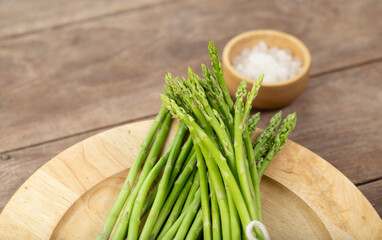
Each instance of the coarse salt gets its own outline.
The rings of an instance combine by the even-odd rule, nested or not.
[[[273,83],[285,81],[297,75],[301,71],[302,67],[301,61],[297,56],[293,56],[290,50],[285,49],[281,49],[277,47],[268,48],[267,44],[263,40],[260,43],[252,48],[248,49],[244,49],[237,57],[233,58],[233,65],[236,70],[242,75],[247,78],[255,80],[262,74],[264,74],[263,82],[268,83]]]

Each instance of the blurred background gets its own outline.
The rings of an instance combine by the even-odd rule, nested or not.
[[[308,148],[327,160],[348,177],[365,195],[381,216],[382,212],[382,57],[382,2],[378,0],[352,1],[339,0],[329,1],[223,1],[107,0],[16,1],[2,0],[0,7],[0,210],[23,182],[44,163],[68,147],[97,133],[116,126],[154,117],[160,108],[159,93],[163,93],[164,76],[168,71],[178,76],[186,74],[188,64],[200,74],[200,62],[210,64],[207,48],[209,39],[214,40],[221,52],[229,39],[245,31],[260,29],[274,29],[292,34],[304,42],[312,53],[312,65],[309,82],[302,95],[291,104],[281,110],[285,113],[298,112],[298,122],[291,139]],[[260,127],[264,128],[275,111],[262,111]]]

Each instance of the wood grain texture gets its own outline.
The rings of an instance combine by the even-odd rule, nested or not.
[[[122,13],[122,12],[138,10],[142,8],[149,7],[158,4],[162,4],[164,1],[141,0],[141,1],[102,0],[96,1],[83,0],[79,1],[68,0],[60,1],[56,0],[44,1],[45,0],[30,1],[24,0],[26,1],[0,1],[0,38],[9,37],[45,29],[64,25],[112,14]]]
[[[371,203],[372,205],[376,210],[381,217],[382,215],[382,180],[378,180],[376,181],[359,186],[358,187],[361,191]]]
[[[0,238],[13,239],[24,237],[31,239],[48,239],[57,226],[60,230],[60,220],[71,219],[66,213],[72,214],[71,221],[81,220],[90,216],[95,220],[86,226],[90,227],[73,233],[69,237],[78,239],[82,231],[86,233],[94,227],[93,223],[102,225],[99,215],[103,216],[104,206],[112,204],[111,198],[108,203],[98,200],[103,191],[110,191],[109,185],[104,180],[119,173],[130,166],[147,131],[152,121],[146,121],[123,126],[107,131],[85,140],[64,151],[41,168],[19,189],[4,209],[0,217]],[[337,170],[320,157],[299,145],[289,141],[283,150],[279,152],[267,171],[267,176],[274,180],[265,179],[262,190],[266,197],[264,208],[269,214],[275,212],[276,218],[267,217],[268,220],[278,220],[267,225],[275,225],[275,229],[285,229],[278,234],[277,230],[273,232],[275,239],[284,239],[297,233],[318,236],[314,239],[328,239],[328,233],[323,229],[322,222],[333,239],[379,239],[382,235],[382,221],[371,205],[356,187]],[[172,126],[166,147],[176,131],[176,120]],[[285,228],[285,223],[290,222],[289,217],[302,224],[288,224],[289,228]],[[280,206],[281,203],[286,211],[274,211],[274,205]],[[63,228],[62,234],[66,234],[73,229]],[[86,212],[76,210],[81,208],[84,204]],[[286,209],[295,213],[288,215]],[[271,195],[276,192],[277,197]],[[291,231],[292,226],[297,227]],[[363,219],[361,213],[366,216]],[[118,190],[114,188],[116,194]]]
[[[375,21],[382,7],[378,0],[355,1],[351,4],[345,1],[324,1],[320,2],[304,1],[268,1],[264,2],[246,1],[202,1],[184,1],[150,7],[102,18],[70,24],[0,41],[0,86],[2,90],[0,105],[0,152],[7,151],[117,123],[153,114],[155,109],[159,107],[158,93],[162,92],[163,76],[168,70],[177,75],[186,73],[186,65],[199,66],[200,62],[208,63],[206,47],[209,39],[214,39],[221,50],[228,39],[246,30],[272,28],[291,33],[305,42],[312,53],[313,60],[312,73],[316,73],[361,62],[382,56],[382,48],[379,43],[382,29],[382,21]]]
[[[320,239],[325,240],[330,239],[330,234],[315,212],[293,193],[280,184],[269,178],[265,177],[262,181],[261,186],[261,193],[264,216],[264,223],[268,228],[272,239],[302,239],[306,240],[310,239],[315,240]],[[128,170],[125,170],[110,177],[88,190],[75,202],[70,207],[65,213],[54,229],[52,234],[51,239],[70,239],[85,240],[90,238],[95,239],[98,232],[102,227],[108,212],[103,209],[110,209],[115,200],[127,174]],[[279,211],[273,211],[276,206],[288,206]],[[292,224],[287,225],[286,222],[290,222],[293,220]],[[276,194],[279,198],[273,198]],[[295,211],[290,211],[291,207]]]
[[[44,164],[65,149],[85,139],[108,129],[108,127],[70,137],[46,143],[20,150],[10,152],[0,155],[0,181],[3,185],[0,189],[0,213],[11,197],[22,184],[38,169]],[[146,120],[153,119],[150,117],[146,118]]]
[[[382,177],[382,147],[381,143],[382,129],[382,113],[381,109],[382,95],[382,63],[376,63],[310,79],[307,87],[300,97],[290,105],[282,109],[284,115],[293,112],[297,112],[298,118],[296,128],[291,134],[291,138],[324,158],[342,172],[355,184],[359,184]],[[260,127],[265,127],[269,118],[277,111],[262,112]]]

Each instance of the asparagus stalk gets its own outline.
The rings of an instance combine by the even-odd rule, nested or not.
[[[284,120],[281,126],[279,131],[275,137],[271,148],[264,159],[262,164],[259,170],[259,178],[261,178],[272,160],[278,151],[280,151],[288,139],[289,135],[296,125],[297,119],[296,113],[292,113],[287,116]]]
[[[181,145],[187,129],[186,125],[182,122],[179,122],[178,130],[173,140],[174,145],[171,150],[170,155],[167,161],[165,169],[158,186],[158,192],[155,199],[152,207],[147,218],[141,234],[141,239],[145,239],[149,237],[149,233],[145,229],[151,229],[155,223],[154,219],[159,212],[163,204],[167,194],[167,186],[169,183],[171,175],[175,160],[179,154]],[[138,232],[140,224],[140,216],[147,193],[145,188],[142,187],[136,200],[130,219],[128,238],[128,240],[133,240],[138,239]],[[151,184],[147,187],[150,187],[152,183]]]
[[[247,125],[249,136],[252,136],[256,130],[256,128],[259,122],[260,118],[260,114],[259,112],[255,114],[248,120]]]
[[[184,240],[196,215],[200,212],[201,215],[202,213],[200,208],[200,204],[196,206],[189,211],[184,218],[175,236],[173,239],[176,240]]]
[[[220,217],[218,204],[216,195],[216,191],[214,189],[211,178],[209,176],[210,195],[211,201],[211,205],[212,225],[212,239],[215,240],[220,240],[222,239],[221,232],[221,221]]]
[[[159,232],[160,228],[163,224],[171,210],[179,195],[190,176],[193,171],[196,164],[196,156],[194,152],[190,160],[190,161],[177,179],[172,190],[167,198],[168,199],[162,199],[167,201],[164,204],[154,216],[152,219],[147,218],[146,222],[142,230],[141,234],[140,239],[147,239],[151,238],[154,239]],[[150,215],[153,211],[154,205],[150,213]],[[152,221],[150,225],[148,221]]]
[[[151,184],[156,178],[166,163],[169,157],[172,147],[173,149],[173,143],[168,150],[166,152],[159,160],[151,170],[147,176],[145,178],[141,186],[140,187],[140,193],[142,188],[144,192],[147,187],[147,192]],[[124,213],[121,218],[118,224],[112,239],[115,240],[125,239],[127,231],[128,226],[128,222],[127,213]],[[137,194],[137,196],[135,200],[138,198],[142,199],[142,197],[143,192],[141,195]]]
[[[178,176],[179,172],[180,172],[184,162],[187,158],[192,152],[193,147],[192,138],[189,136],[183,146],[180,154],[176,161],[175,165],[171,174],[170,180],[170,184],[168,185],[172,186]],[[169,187],[168,189],[170,189]]]
[[[209,196],[208,184],[207,177],[207,173],[206,164],[203,156],[201,150],[198,145],[195,145],[195,150],[197,158],[197,163],[199,176],[200,180],[201,202],[202,210],[203,232],[203,236],[205,240],[209,240],[212,238],[211,219],[210,211]]]
[[[243,125],[242,121],[243,111],[243,99],[246,93],[247,82],[244,79],[240,84],[237,90],[236,95],[236,101],[234,107],[235,111],[234,120],[234,137],[235,145],[234,143],[235,153],[235,159],[238,172],[238,177],[242,193],[245,200],[245,203],[249,212],[251,219],[254,219],[256,214],[255,208],[252,202],[251,192],[249,187],[250,183],[246,173],[247,169],[245,164],[246,160],[245,158],[243,140]]]
[[[189,113],[193,112],[192,113],[198,120],[200,125],[206,132],[209,136],[213,136],[213,131],[207,120],[204,115],[201,111],[199,107],[192,101],[194,100],[193,95],[190,90],[184,83],[188,82],[184,79],[183,78],[183,82],[177,81],[168,81],[169,87],[170,85],[173,90],[173,91],[176,95],[176,100],[177,98],[179,102],[183,102],[178,106],[182,106],[185,109],[189,109],[191,110],[187,112]]]
[[[155,185],[155,186],[150,192],[144,203],[144,205],[141,214],[140,218],[142,219],[144,217],[151,207],[155,199],[158,189],[158,184]]]
[[[186,191],[183,189],[170,214],[164,226],[161,231],[161,233],[166,233],[172,226],[179,216],[179,214],[183,213],[192,202],[194,199],[196,195],[197,191],[199,191],[199,181],[198,172],[196,172],[191,188],[192,189]],[[185,203],[182,199],[182,194],[185,194],[186,199]],[[191,183],[189,180],[186,184]],[[157,226],[154,226],[154,230],[155,228]]]
[[[137,154],[124,183],[120,192],[107,218],[105,222],[102,230],[97,237],[97,240],[109,239],[111,233],[122,209],[127,198],[131,191],[133,185],[137,176],[139,170],[143,162],[147,155],[148,150],[159,127],[162,123],[166,115],[167,111],[165,107],[162,107],[160,111],[156,117],[147,135]]]
[[[201,67],[202,67],[203,75],[206,80],[206,84],[202,86],[209,90],[212,99],[213,99],[217,102],[225,121],[226,125],[228,128],[231,136],[233,136],[233,118],[230,112],[230,109],[226,103],[224,99],[223,93],[221,89],[216,83],[216,82],[215,78],[210,70],[206,65],[202,64]],[[213,108],[217,109],[216,107]]]
[[[135,201],[134,206],[130,219],[130,223],[128,229],[128,238],[126,239],[137,239],[138,237],[138,232],[140,221],[140,215],[145,199],[150,187],[162,170],[166,163],[166,162],[170,161],[170,157],[166,158],[162,157],[150,172],[141,187],[138,195]],[[115,237],[118,239],[124,239],[124,233],[120,235],[116,231]],[[174,145],[171,152],[175,150],[175,145]],[[171,157],[171,153],[170,154]]]
[[[232,239],[241,239],[241,230],[239,217],[234,203],[233,198],[228,188],[227,193],[228,203],[229,207],[230,217],[231,238]]]
[[[170,127],[171,121],[171,115],[167,114],[161,127],[154,141],[149,154],[144,165],[137,182],[127,201],[126,205],[124,209],[120,220],[117,226],[116,232],[126,233],[127,227],[132,209],[136,198],[143,183],[145,179],[156,162],[161,150],[165,140]],[[113,239],[119,239],[114,237],[113,237]],[[167,151],[167,152],[169,156],[169,151]],[[116,235],[121,236],[122,235]]]
[[[199,142],[199,139],[194,137],[194,142],[199,145],[201,149],[206,162],[207,167],[209,172],[209,175],[216,191],[217,200],[221,216],[222,232],[224,239],[231,239],[230,218],[230,214],[227,196],[222,179],[222,177],[220,174],[219,169],[208,150],[204,145]]]
[[[211,83],[213,82],[216,84],[214,77],[211,78],[213,78],[212,82],[210,79],[205,79],[201,78],[196,75],[200,84],[203,88],[205,92],[207,99],[209,103],[212,107],[213,108],[217,110],[221,116],[225,119],[221,110],[219,106],[219,103],[216,97],[217,97],[215,92]]]
[[[189,230],[185,239],[188,240],[194,240],[198,239],[198,238],[200,234],[203,229],[202,227],[203,221],[203,215],[201,210],[199,210],[195,218],[193,223],[192,224],[190,229]]]
[[[191,177],[189,181],[187,181],[177,199],[175,203],[172,211],[169,217],[168,221],[174,222],[181,212],[182,207],[188,195],[190,189],[192,185]],[[167,217],[167,214],[164,214],[166,210],[166,212],[170,210],[172,206],[171,205],[169,210],[168,206],[170,205],[165,205],[159,214],[153,229],[151,233],[150,234],[150,239],[155,239],[160,231],[162,226],[165,221]],[[170,226],[171,228],[171,223],[167,229],[163,228],[164,231],[167,231]],[[193,172],[196,173],[196,171]]]
[[[257,95],[260,88],[260,86],[263,80],[264,74],[260,75],[253,85],[253,86],[250,92],[248,93],[246,102],[244,107],[244,111],[242,121],[242,125],[244,126],[249,116],[250,111],[252,107],[252,103],[255,98]]]
[[[186,101],[185,99],[186,104],[190,105],[190,107],[193,111],[195,115],[201,123],[205,119],[211,119],[204,111],[204,116],[200,117],[199,109],[195,104],[195,102],[201,102],[196,98],[192,96],[198,96],[203,99],[200,101],[205,101],[202,90],[199,92],[196,90],[198,86],[200,90],[201,89],[197,82],[201,80],[193,72],[189,67],[189,75],[190,81],[184,80],[183,90],[182,93],[186,94],[185,98],[190,99],[194,99],[194,101]],[[206,229],[204,232],[205,238],[208,239],[211,234],[209,229],[211,224],[210,221],[209,211],[206,207],[209,201],[205,199],[206,194],[206,190],[202,190],[203,194],[202,195],[202,204],[204,223],[204,228]],[[228,214],[228,209],[226,200],[224,194],[219,200],[222,207],[222,212],[226,211],[226,214]],[[229,231],[229,218],[226,218],[223,222],[227,224],[227,228],[225,228],[225,231]],[[202,161],[200,165],[199,163],[199,172],[202,173],[205,171],[200,171],[201,169],[205,168]],[[201,177],[200,183],[201,185],[201,189],[203,189],[203,185],[206,189],[207,187]],[[203,126],[209,126],[208,123]],[[203,105],[199,103],[199,106]],[[196,108],[199,111],[195,111]],[[224,185],[221,183],[221,187]],[[220,181],[221,182],[221,178]]]
[[[187,157],[193,144],[192,143],[192,139],[189,137],[182,147],[182,149],[177,159],[173,170],[171,174],[170,183],[169,185],[172,186],[177,177],[180,170],[182,166],[184,161]],[[146,214],[151,207],[154,202],[158,189],[158,184],[157,184],[152,191],[150,191],[149,195],[146,200],[143,207],[141,215],[141,218]],[[170,189],[169,187],[167,191],[171,190]]]
[[[222,176],[224,181],[230,189],[241,220],[242,224],[246,226],[250,221],[250,216],[247,208],[242,194],[233,174],[228,165],[226,159],[215,145],[211,139],[199,126],[192,117],[185,112],[184,109],[179,107],[175,102],[164,95],[161,95],[162,102],[163,102],[170,112],[186,123],[190,131],[201,145],[203,145],[207,152],[203,152],[203,147],[201,146],[204,156],[211,154],[212,158],[219,167]],[[207,160],[207,166],[210,171],[208,164]],[[194,144],[196,144],[195,141],[194,139]],[[211,175],[213,171],[212,169]]]
[[[253,161],[250,165],[250,170],[252,178],[253,183],[254,187],[257,183],[256,176],[260,177],[259,173],[258,175],[258,170],[257,163],[260,159],[265,153],[268,149],[270,140],[273,136],[277,130],[278,127],[281,122],[281,110],[280,112],[276,114],[271,118],[269,126],[265,129],[263,133],[256,139],[255,145],[253,149],[254,155]]]
[[[264,153],[264,147],[267,143],[274,135],[276,133],[277,129],[280,124],[282,119],[282,115],[281,111],[280,111],[271,118],[268,126],[264,131],[256,140],[256,142],[254,148],[255,159],[257,159],[261,157]]]
[[[173,239],[177,232],[186,215],[188,215],[190,211],[193,211],[193,209],[200,207],[200,193],[198,190],[197,192],[194,199],[190,205],[187,208],[179,217],[167,232],[165,232],[162,230],[157,239],[159,240],[166,239]]]
[[[199,172],[197,171],[196,175],[194,179],[193,185],[192,186],[183,207],[182,212],[183,212],[192,201],[194,199],[196,191],[199,190],[200,184]]]
[[[230,112],[233,112],[233,103],[223,77],[223,71],[222,66],[218,58],[219,52],[214,42],[211,40],[209,43],[208,49],[212,67],[215,74],[220,87],[222,90],[226,104],[227,104],[230,110]]]
[[[234,151],[231,140],[228,133],[225,128],[224,123],[217,118],[218,114],[214,113],[205,97],[205,94],[203,89],[200,85],[196,77],[191,68],[189,68],[189,78],[192,82],[187,84],[189,85],[192,93],[196,96],[194,99],[198,104],[202,112],[205,116],[207,120],[214,130],[219,140],[219,141],[223,148],[225,155],[228,159],[230,167],[236,176],[236,167],[234,162],[235,160]]]
[[[251,193],[253,190],[253,195],[252,197],[254,201],[255,205],[255,212],[256,212],[254,220],[262,221],[261,205],[260,192],[260,183],[256,170],[254,173],[253,179],[249,170],[249,164],[251,164],[254,158],[253,148],[252,147],[251,136],[249,132],[249,128],[244,129],[244,141],[246,149],[248,161],[246,161],[246,166],[247,172],[246,170],[247,177],[250,181],[253,184],[250,184],[251,189]]]

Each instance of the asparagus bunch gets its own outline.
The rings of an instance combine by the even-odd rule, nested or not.
[[[165,95],[160,95],[163,106],[139,151],[122,189],[97,239],[108,239],[115,227],[112,239],[197,239],[201,236],[205,239],[245,239],[244,230],[251,220],[262,221],[260,194],[260,180],[276,153],[282,149],[296,123],[296,114],[290,114],[281,122],[281,111],[271,119],[270,124],[260,136],[252,144],[251,137],[255,131],[261,115],[257,113],[250,117],[251,107],[260,87],[263,76],[258,77],[251,90],[247,92],[247,82],[243,80],[236,91],[236,101],[232,101],[224,81],[222,66],[219,60],[218,51],[212,40],[208,46],[212,69],[202,64],[203,77],[198,76],[189,66],[187,78],[176,78],[170,73],[166,75]],[[178,131],[168,149],[160,156],[161,150],[171,123],[171,115],[179,119]],[[253,234],[258,239],[264,238],[260,229],[255,228]]]

